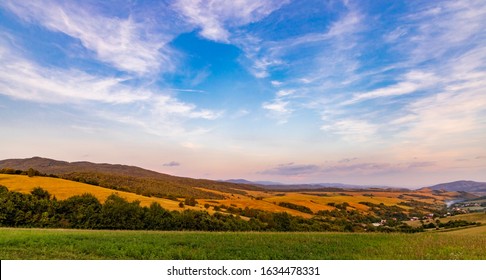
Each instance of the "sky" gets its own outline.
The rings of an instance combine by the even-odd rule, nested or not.
[[[134,165],[164,173],[195,178],[226,179],[244,178],[250,180],[289,183],[334,183],[418,187],[462,179],[486,181],[486,1],[398,1],[252,0],[82,1],[31,1],[1,0],[0,5],[0,159],[38,156],[70,161],[88,161]]]

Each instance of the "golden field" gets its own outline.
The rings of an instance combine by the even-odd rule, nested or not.
[[[321,210],[331,210],[336,209],[328,203],[341,204],[345,202],[349,204],[348,209],[353,209],[363,212],[367,212],[369,207],[359,202],[370,202],[376,204],[382,203],[388,206],[398,205],[399,203],[414,200],[438,205],[452,198],[458,194],[450,191],[438,194],[426,189],[419,191],[391,191],[369,190],[334,192],[300,191],[289,192],[275,191],[244,191],[246,194],[233,194],[202,188],[198,189],[223,195],[225,199],[197,199],[198,203],[195,207],[187,206],[180,208],[178,201],[160,198],[143,196],[128,192],[118,191],[92,185],[56,178],[35,176],[13,175],[0,174],[0,185],[6,186],[9,190],[28,193],[35,187],[41,187],[59,199],[63,200],[75,195],[80,195],[84,193],[90,193],[94,195],[103,203],[113,192],[130,201],[138,200],[142,206],[147,206],[154,202],[169,210],[179,210],[187,209],[202,210],[214,213],[213,207],[205,209],[204,204],[215,206],[223,205],[227,207],[258,209],[273,212],[286,212],[292,215],[310,218],[314,215],[283,207],[277,204],[287,202],[307,207],[315,213]],[[409,207],[400,205],[406,211]]]
[[[81,195],[85,193],[90,193],[97,197],[99,201],[103,203],[109,195],[115,193],[131,202],[138,200],[142,206],[149,206],[152,202],[157,202],[163,207],[169,210],[180,210],[179,203],[176,201],[165,199],[152,197],[148,197],[127,192],[120,191],[116,191],[109,189],[82,183],[62,179],[47,177],[30,177],[23,175],[12,175],[0,174],[0,185],[6,186],[9,190],[24,193],[29,193],[36,187],[41,187],[47,191],[58,199],[63,200],[76,195]],[[195,209],[195,207],[191,207],[185,206],[191,209]]]
[[[223,205],[227,207],[245,208],[245,207],[263,210],[273,212],[286,212],[292,215],[308,218],[315,216],[277,205],[282,202],[287,202],[307,207],[315,213],[321,210],[332,210],[336,208],[328,205],[330,203],[341,204],[345,202],[349,204],[348,209],[354,209],[361,212],[367,212],[369,207],[359,202],[368,202],[376,204],[382,203],[387,206],[399,206],[406,210],[411,208],[403,205],[398,205],[401,202],[409,202],[413,200],[439,206],[446,201],[452,199],[459,194],[455,192],[444,192],[438,195],[427,189],[416,191],[372,191],[368,190],[356,191],[329,192],[315,191],[295,191],[291,192],[273,191],[245,191],[246,195],[229,194],[212,190],[202,189],[224,195],[226,198],[222,200],[197,199],[200,204],[208,203],[213,206],[218,205]]]

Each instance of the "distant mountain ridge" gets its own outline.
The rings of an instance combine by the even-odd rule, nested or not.
[[[456,181],[447,183],[443,183],[435,185],[426,188],[428,188],[434,190],[458,191],[460,191],[474,193],[486,193],[486,182],[479,182],[464,180],[459,180],[461,181]]]
[[[70,162],[38,157],[22,159],[12,159],[0,160],[0,169],[9,168],[20,170],[25,170],[32,168],[46,174],[53,174],[65,179],[83,182],[108,188],[128,191],[140,194],[166,197],[171,196],[191,196],[199,198],[221,198],[221,195],[202,190],[200,188],[215,190],[228,193],[241,193],[241,190],[260,190],[264,189],[288,191],[320,190],[369,189],[402,189],[383,186],[355,185],[335,183],[299,184],[284,184],[276,182],[260,181],[254,182],[243,179],[235,179],[224,181],[217,181],[173,176],[133,166],[117,164],[95,163],[84,161]],[[434,190],[459,191],[486,195],[486,183],[462,180],[434,185],[426,188]]]
[[[277,182],[269,181],[251,181],[244,179],[231,179],[227,180],[222,180],[225,182],[236,183],[241,184],[258,185],[262,186],[273,185],[285,185],[285,184]]]
[[[0,169],[11,168],[9,169],[24,170],[32,168],[42,173],[55,175],[61,178],[90,184],[117,190],[127,191],[148,196],[169,197],[223,198],[224,195],[204,190],[200,188],[218,191],[230,194],[243,192],[240,190],[260,190],[261,188],[254,185],[223,182],[204,179],[197,179],[174,176],[153,171],[134,166],[123,165],[119,164],[95,163],[85,161],[73,162],[61,161],[47,158],[37,157],[22,159],[8,159],[0,161]]]
[[[243,179],[231,179],[229,180],[225,180],[225,182],[228,182],[244,184],[258,185],[262,187],[267,189],[280,190],[296,190],[303,189],[301,190],[321,189],[325,188],[346,189],[369,189],[376,188],[385,189],[396,188],[394,187],[385,186],[369,185],[357,185],[338,183],[317,183],[311,184],[313,183],[305,184],[286,184],[277,182],[265,181],[250,181]],[[403,189],[397,187],[396,189]]]

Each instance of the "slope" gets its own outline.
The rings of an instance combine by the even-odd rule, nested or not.
[[[230,194],[243,194],[242,190],[260,190],[260,188],[252,185],[231,183],[201,179],[196,179],[173,176],[152,171],[137,167],[117,164],[82,162],[69,162],[37,157],[25,159],[9,159],[0,161],[0,169],[8,170],[5,173],[32,168],[44,174],[52,174],[64,179],[81,182],[112,189],[131,192],[147,196],[166,197],[188,197],[218,199],[224,198],[225,196],[202,190],[200,188],[215,190]]]
[[[453,182],[438,184],[433,186],[427,187],[433,190],[459,191],[474,193],[486,193],[486,183],[484,182],[480,182],[461,180],[462,181],[457,181]]]
[[[91,185],[57,178],[43,177],[31,177],[20,175],[12,175],[0,174],[0,185],[7,187],[10,191],[14,191],[24,193],[29,193],[36,187],[40,187],[52,194],[58,199],[63,200],[76,195],[81,195],[85,193],[93,194],[100,202],[104,202],[109,195],[115,193],[131,202],[132,201],[138,200],[142,206],[149,206],[151,203],[156,202],[166,209],[171,210],[178,210],[182,209],[178,206],[179,202],[167,199],[152,197],[147,197],[127,192],[119,191],[115,191],[100,187]],[[198,209],[201,207],[190,207],[188,205],[186,209]]]

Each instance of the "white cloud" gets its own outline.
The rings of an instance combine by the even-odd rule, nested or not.
[[[0,57],[0,93],[16,99],[20,99],[44,103],[76,103],[84,101],[92,101],[106,103],[130,103],[146,100],[150,98],[150,93],[142,91],[138,92],[132,89],[122,85],[123,79],[110,77],[97,77],[78,70],[65,70],[46,68],[42,67],[22,58],[18,57],[11,53],[5,53],[5,47]]]
[[[11,49],[10,44],[0,39],[0,94],[16,99],[47,104],[83,105],[90,113],[104,119],[121,123],[138,126],[151,133],[160,134],[160,130],[164,131],[163,135],[185,131],[180,126],[185,120],[196,119],[214,120],[220,117],[223,113],[198,108],[193,104],[182,102],[169,93],[156,91],[150,88],[130,86],[124,83],[124,79],[111,77],[95,76],[79,70],[67,70],[43,67],[31,62]]]
[[[287,108],[288,102],[277,99],[278,100],[274,100],[274,102],[268,102],[263,104],[263,108],[269,110],[273,111],[277,113],[290,113],[288,112],[292,111]]]
[[[447,145],[453,147],[453,143],[448,142],[452,140],[457,144],[457,137],[464,139],[462,141],[469,142],[477,137],[472,135],[486,131],[486,125],[484,122],[486,115],[484,108],[486,108],[486,97],[483,90],[486,85],[485,81],[481,85],[474,89],[470,88],[466,91],[446,91],[411,103],[406,109],[410,114],[406,122],[411,128],[403,132],[403,136],[407,139],[427,145],[432,145],[437,141],[441,140],[441,145]],[[486,72],[483,78],[486,79]]]
[[[378,130],[379,126],[364,120],[352,119],[343,119],[331,122],[324,118],[325,124],[321,126],[321,130],[335,134],[339,136],[344,140],[351,142],[364,142],[368,141],[374,137]]]
[[[293,95],[296,91],[294,90],[291,89],[287,90],[279,90],[276,94],[277,97],[281,97]]]
[[[416,64],[427,61],[443,59],[444,56],[449,56],[456,50],[462,48],[466,45],[473,45],[477,43],[481,44],[482,36],[477,36],[485,31],[486,23],[486,2],[479,0],[471,0],[469,1],[432,1],[420,7],[416,13],[408,15],[400,19],[404,29],[407,30],[407,36],[402,36],[397,46],[403,54],[407,54],[408,63]]]
[[[437,86],[437,82],[441,80],[432,73],[414,70],[407,73],[402,77],[400,82],[386,87],[380,88],[367,92],[363,93],[355,94],[353,98],[349,100],[344,102],[343,105],[347,105],[358,102],[371,99],[403,95],[413,93],[417,91],[426,89],[432,86]]]
[[[200,35],[210,40],[225,42],[230,42],[231,34],[228,28],[241,26],[258,21],[265,17],[275,10],[284,5],[286,1],[267,0],[263,1],[239,0],[238,1],[228,0],[219,1],[213,0],[206,1],[196,0],[179,0],[174,3],[174,8],[181,13],[193,24],[201,28]]]
[[[483,140],[486,127],[483,121],[486,117],[484,92],[486,76],[484,68],[486,61],[485,29],[486,2],[482,1],[459,2],[455,1],[428,2],[424,7],[412,4],[408,7],[417,11],[398,18],[397,25],[391,27],[389,32],[384,32],[383,44],[390,44],[390,51],[396,55],[396,59],[370,72],[357,72],[356,79],[374,89],[356,93],[350,97],[346,92],[339,96],[340,114],[332,116],[332,125],[329,119],[323,119],[324,123],[323,129],[347,137],[351,140],[358,140],[352,131],[361,131],[376,141],[378,136],[384,136],[406,146],[398,148],[397,154],[410,154],[411,145],[423,154],[443,153],[442,155],[460,154],[466,151],[478,150],[478,143]],[[359,102],[387,97],[387,107],[365,106]],[[366,123],[348,123],[349,118],[346,114],[358,110],[365,113],[360,121]],[[377,122],[377,110],[382,117],[380,125],[367,126]],[[356,92],[354,88],[348,92]]]
[[[172,70],[174,66],[171,51],[167,44],[171,37],[167,35],[153,33],[131,17],[125,18],[106,17],[91,9],[86,9],[79,5],[75,5],[53,1],[6,1],[1,4],[26,21],[38,22],[49,30],[63,33],[79,40],[84,47],[94,52],[98,59],[124,71],[140,74],[147,74],[153,72]]]
[[[353,80],[355,76],[354,72],[359,66],[356,57],[360,53],[353,48],[357,48],[357,36],[365,27],[364,21],[365,17],[355,7],[348,7],[334,22],[330,23],[322,33],[310,33],[292,37],[279,41],[268,41],[252,36],[240,37],[237,43],[245,52],[246,58],[250,61],[249,70],[255,77],[260,78],[271,76],[273,70],[286,72],[286,79],[279,78],[278,83],[271,82],[273,86],[279,87],[283,84],[290,88],[280,88],[275,94],[274,99],[263,104],[263,108],[269,110],[269,116],[278,119],[280,123],[285,123],[296,109],[303,108],[321,111],[322,108],[311,105],[319,98],[326,98],[328,102],[334,98],[327,93],[333,93],[337,89],[342,90],[343,86]],[[345,139],[352,139],[349,135]]]
[[[281,99],[277,98],[269,102],[267,102],[263,103],[262,108],[263,108],[269,111],[271,117],[277,119],[279,124],[282,124],[287,122],[288,118],[293,111],[294,110],[289,107],[289,103],[288,101],[284,101]]]

